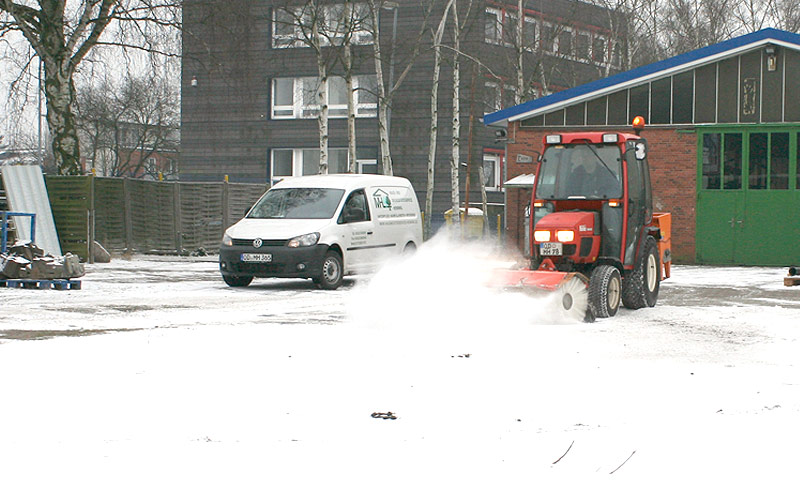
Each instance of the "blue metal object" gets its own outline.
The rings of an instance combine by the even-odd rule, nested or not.
[[[7,251],[8,229],[8,223],[9,217],[18,216],[26,216],[30,217],[31,224],[30,231],[30,240],[33,244],[35,240],[35,220],[36,214],[32,213],[25,213],[4,211],[0,211],[0,215],[2,218],[0,221],[1,236],[0,241],[0,253],[4,253]]]

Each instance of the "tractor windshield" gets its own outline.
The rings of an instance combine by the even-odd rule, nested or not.
[[[613,144],[582,144],[551,145],[545,150],[536,184],[536,198],[543,199],[605,199],[622,197],[622,164],[620,147]]]

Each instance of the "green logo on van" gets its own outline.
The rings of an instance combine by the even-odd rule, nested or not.
[[[392,209],[392,204],[390,196],[380,188],[373,193],[373,199],[375,207],[379,209]]]

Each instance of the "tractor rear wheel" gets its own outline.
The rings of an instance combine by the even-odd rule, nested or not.
[[[618,269],[610,265],[600,265],[593,270],[590,278],[588,295],[589,307],[595,318],[605,318],[615,316],[619,308],[621,293],[621,277]]]
[[[645,241],[642,254],[633,271],[629,273],[623,281],[622,300],[625,307],[631,309],[636,309],[656,306],[661,276],[661,266],[656,241],[653,237],[648,236]]]

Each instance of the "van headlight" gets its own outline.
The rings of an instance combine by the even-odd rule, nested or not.
[[[233,245],[233,241],[231,236],[227,234],[227,232],[223,235],[222,244],[226,246],[231,246]]]
[[[298,236],[293,238],[288,241],[287,246],[291,248],[306,247],[316,245],[320,237],[320,234],[316,232]]]

